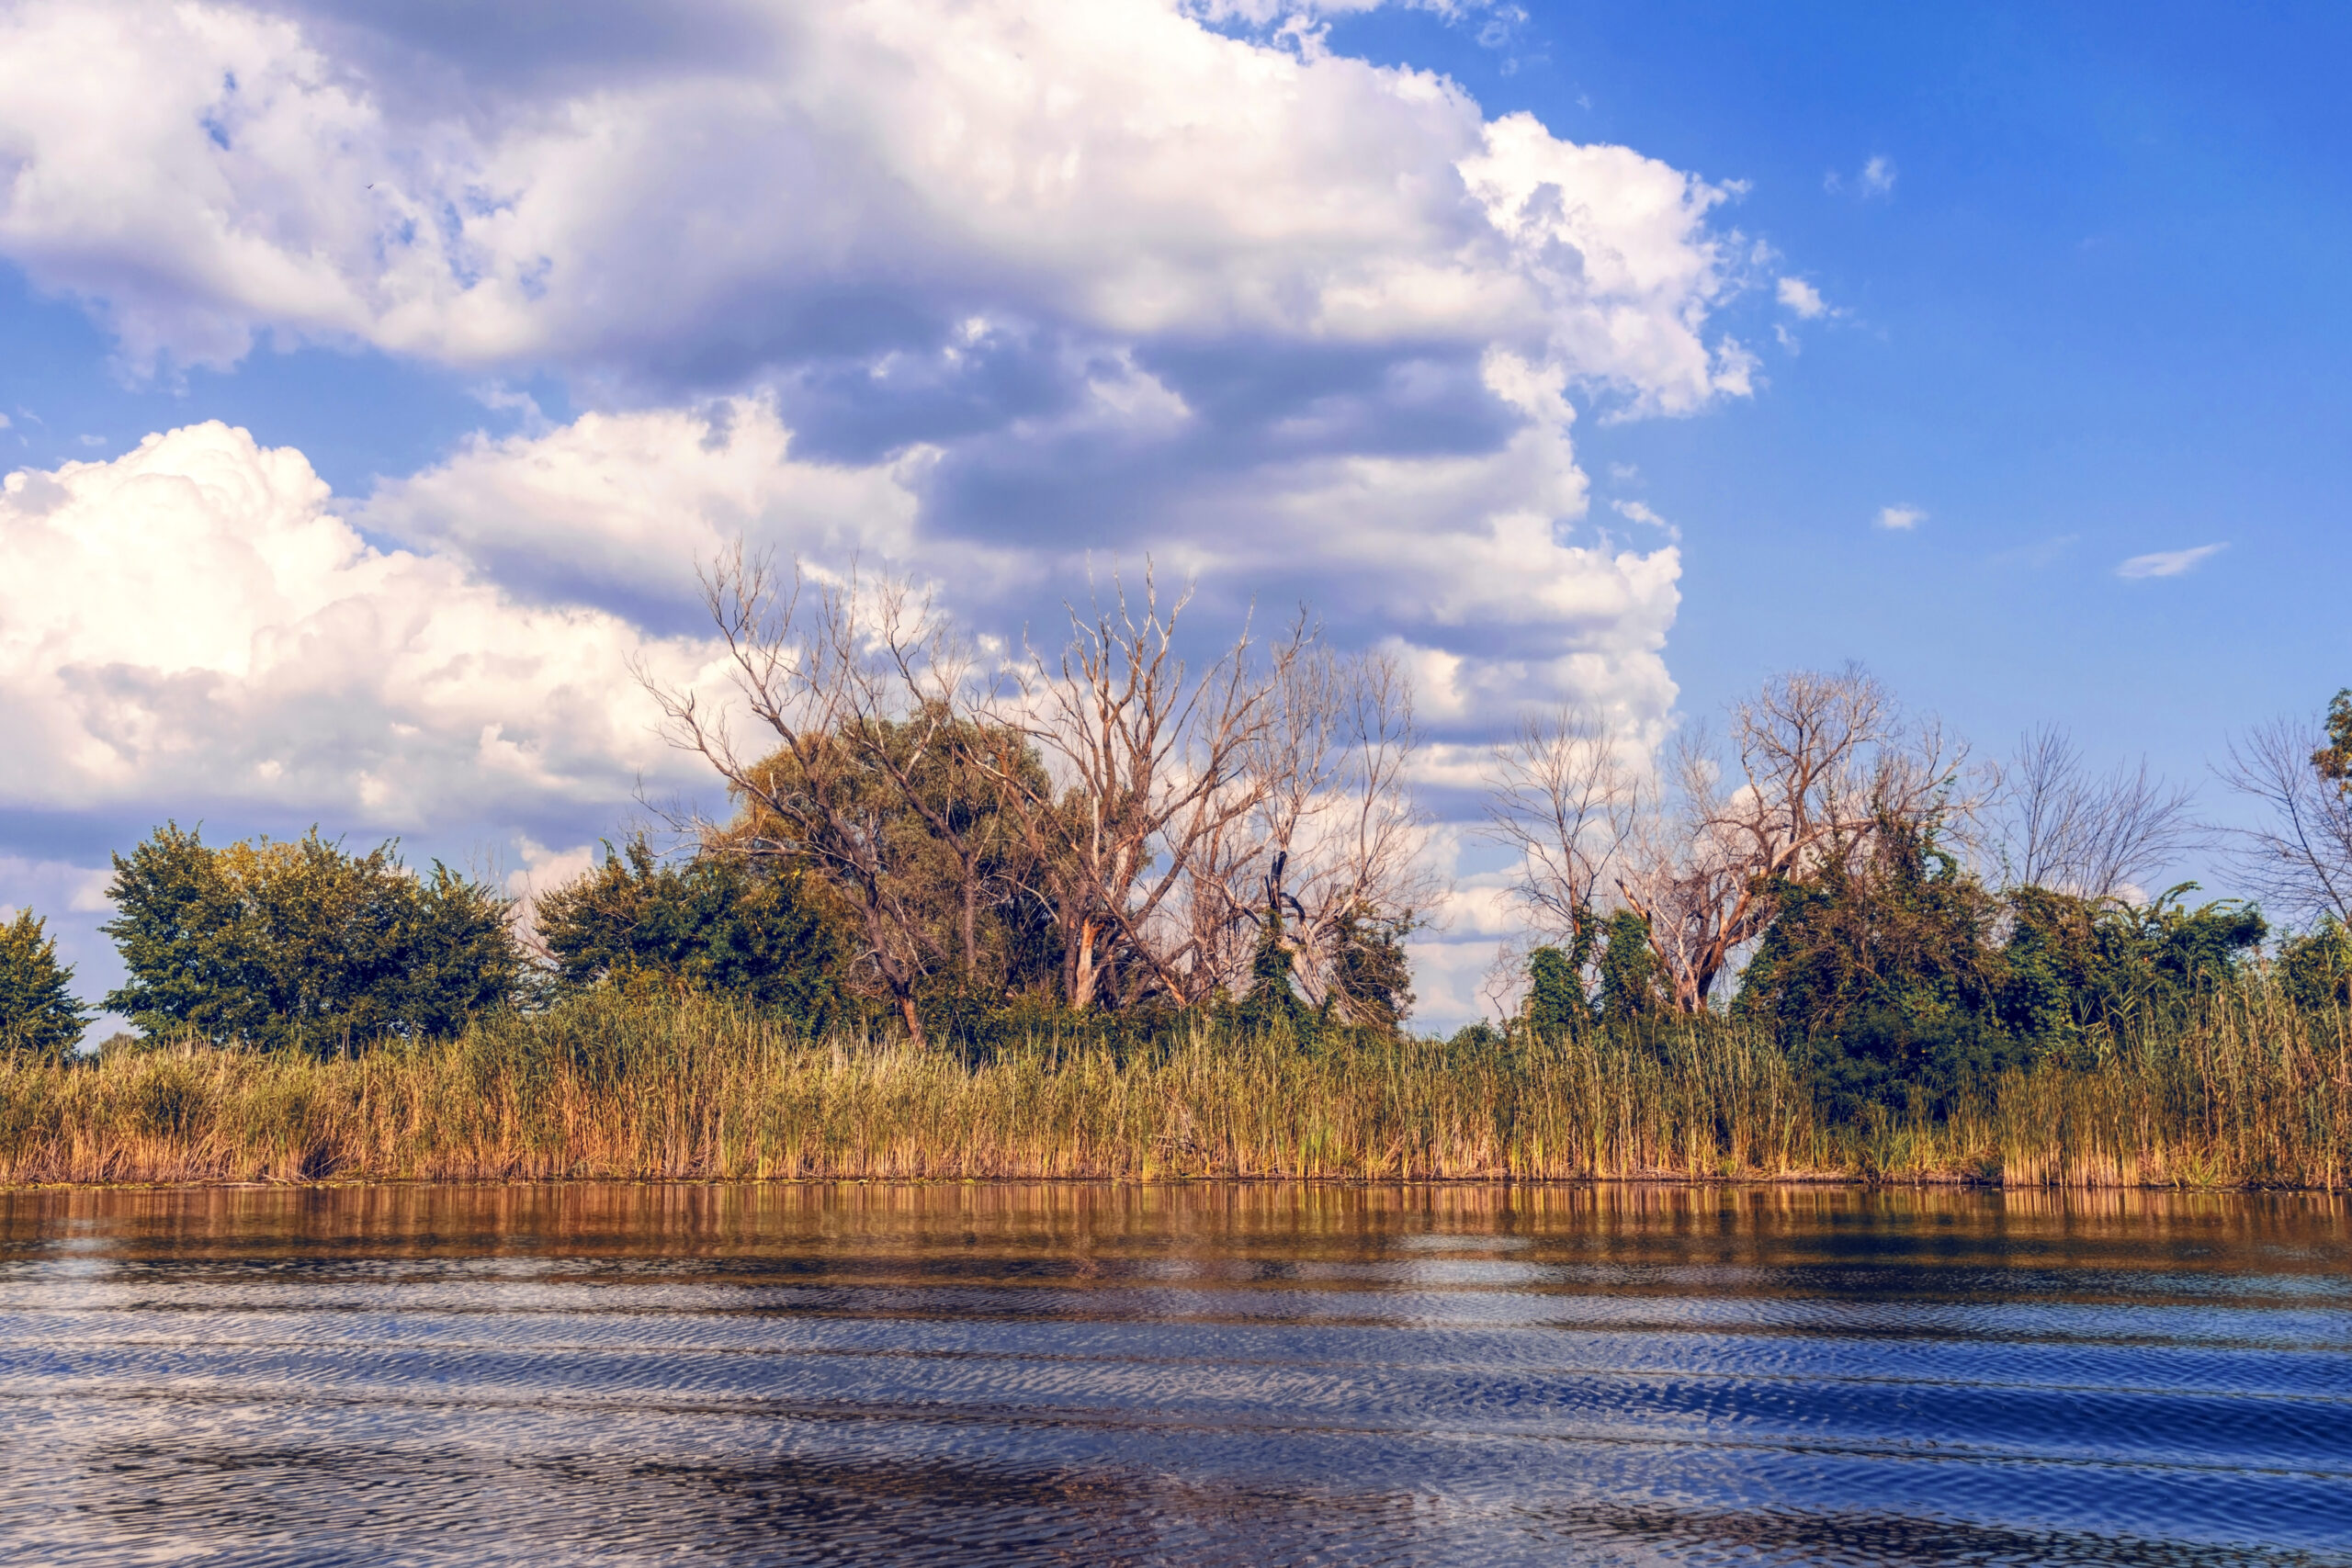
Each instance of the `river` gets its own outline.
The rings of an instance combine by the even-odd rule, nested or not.
[[[2352,1563],[2352,1205],[2331,1197],[1657,1187],[573,1184],[566,1186],[25,1190],[0,1194],[0,1560],[51,1562],[1499,1563]]]

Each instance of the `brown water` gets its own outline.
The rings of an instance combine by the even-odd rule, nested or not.
[[[0,1193],[0,1559],[62,1562],[1329,1562],[2352,1563],[2352,1220],[2342,1199],[1784,1190],[995,1186],[581,1186]]]

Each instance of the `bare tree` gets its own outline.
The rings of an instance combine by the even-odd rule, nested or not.
[[[1163,607],[1148,570],[1140,604],[1114,583],[1113,602],[1083,615],[1071,606],[1072,638],[1057,659],[1031,649],[1017,708],[999,711],[1027,733],[1048,757],[1060,795],[1003,778],[1033,837],[1063,944],[1064,996],[1075,1008],[1134,1000],[1149,992],[1192,1001],[1214,986],[1216,967],[1206,947],[1213,928],[1185,897],[1207,869],[1230,872],[1238,830],[1264,800],[1263,785],[1246,764],[1274,719],[1272,694],[1305,640],[1304,627],[1261,649],[1248,630],[1197,675],[1177,653],[1178,628],[1190,592]]]
[[[1733,706],[1731,730],[1736,766],[1728,775],[1702,735],[1680,746],[1668,771],[1676,796],[1671,809],[1651,814],[1615,882],[1627,903],[1644,918],[1676,1006],[1690,1012],[1704,1009],[1716,984],[1778,913],[1778,886],[1818,871],[1834,857],[1858,863],[1883,821],[1928,822],[1965,814],[1977,803],[1955,793],[1966,756],[1932,720],[1906,727],[1885,688],[1857,666],[1832,673],[1797,671],[1770,678],[1757,696]]]
[[[1252,834],[1244,852],[1227,854],[1214,874],[1196,878],[1195,904],[1222,907],[1226,931],[1238,935],[1248,931],[1241,877],[1262,864],[1273,869],[1272,891],[1294,918],[1288,931],[1297,975],[1311,1004],[1330,999],[1355,1022],[1372,998],[1351,995],[1343,973],[1346,946],[1372,924],[1396,931],[1443,896],[1445,885],[1422,858],[1429,823],[1411,795],[1408,773],[1417,741],[1409,682],[1395,658],[1379,652],[1340,654],[1309,635],[1293,639],[1294,654],[1281,665],[1271,691],[1271,717],[1246,762],[1259,806],[1248,821]],[[1238,976],[1248,946],[1230,938],[1219,958],[1225,983]]]
[[[2251,892],[2269,908],[2297,920],[2311,920],[2328,916],[2352,923],[2352,801],[2339,784],[2323,776],[2313,761],[2321,738],[2306,724],[2279,719],[2256,728],[2230,744],[2227,761],[2218,770],[2227,786],[2267,808],[2264,826],[2233,832],[2238,867]]]
[[[2057,727],[2044,727],[2021,738],[2015,758],[2001,776],[1990,837],[2007,880],[2015,886],[2039,886],[2092,899],[2114,898],[2143,882],[2202,836],[2192,818],[2194,792],[2153,773],[2144,759],[2101,777],[2089,775],[2072,739]]]
[[[969,726],[959,727],[967,658],[904,584],[889,579],[813,584],[797,566],[787,582],[766,557],[748,557],[740,546],[699,572],[707,607],[727,649],[731,684],[751,715],[772,738],[754,755],[740,750],[724,709],[713,709],[695,691],[671,686],[640,666],[638,678],[661,706],[671,743],[706,758],[743,808],[734,826],[703,825],[706,845],[730,852],[804,860],[844,896],[860,922],[867,964],[918,1043],[925,1037],[917,1000],[921,983],[942,967],[977,963],[975,926],[980,875],[971,828],[924,784],[924,774],[952,763],[948,750],[967,742]],[[953,936],[943,936],[929,916],[930,858],[944,848],[953,865],[958,917]],[[892,829],[910,811],[931,827],[927,837]]]
[[[1643,776],[1624,764],[1604,726],[1593,716],[1570,705],[1525,722],[1493,750],[1487,775],[1487,795],[1483,836],[1512,852],[1516,875],[1510,893],[1541,931],[1578,944],[1597,915],[1616,898],[1614,877],[1651,805]]]

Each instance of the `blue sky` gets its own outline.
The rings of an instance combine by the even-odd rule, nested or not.
[[[27,755],[0,783],[0,900],[54,909],[77,958],[105,974],[90,887],[104,853],[168,813],[237,831],[401,832],[424,853],[556,867],[627,816],[637,774],[679,783],[614,695],[576,691],[582,652],[691,630],[674,561],[736,528],[792,549],[897,551],[986,626],[1033,623],[1098,559],[1199,559],[1211,615],[1310,592],[1343,641],[1394,644],[1462,677],[1424,702],[1433,736],[1466,754],[1524,705],[1574,695],[1648,738],[1714,711],[1771,670],[1859,660],[1992,752],[2033,723],[2066,724],[2099,762],[2139,755],[2197,781],[2234,727],[2317,706],[2352,674],[2339,630],[2350,337],[2335,298],[2352,220],[2341,84],[2352,15],[2333,7],[1479,6],[1324,11],[1286,107],[1209,37],[1299,61],[1283,6],[1211,17],[1122,7],[972,7],[960,56],[995,45],[1099,116],[1069,206],[1000,221],[983,164],[951,169],[890,129],[946,98],[1020,155],[1042,134],[1025,100],[907,33],[831,35],[791,5],[576,8],[558,28],[526,6],[496,51],[434,6],[216,7],[193,42],[140,6],[0,6],[21,72],[119,50],[116,102],[16,95],[0,131],[18,181],[0,217],[0,468],[124,463],[145,436],[218,419],[303,457],[334,494],[147,522],[171,570],[200,581],[238,530],[311,528],[322,509],[444,574],[419,587],[281,584],[230,613],[206,655],[108,644],[96,611],[51,624],[53,598],[98,592],[138,528],[82,550],[48,600],[15,599]],[[359,671],[475,635],[427,620],[456,586],[560,644],[500,700],[526,705],[558,674],[607,739],[556,741],[509,716],[539,792],[479,777],[492,708],[354,673],[347,689],[254,673],[237,648],[356,596],[422,641],[333,645]],[[1632,282],[1555,269],[1544,235],[1476,222],[1416,191],[1485,169],[1513,202],[1555,177],[1595,215],[1572,241],[1635,256]],[[815,141],[671,87],[797,70],[833,62]],[[1276,128],[1183,160],[1139,130],[1141,82],[1174,106]],[[210,724],[244,736],[90,749],[97,703],[165,728],[195,669]],[[1476,268],[1503,307],[1436,305],[1382,277],[1417,257]],[[547,127],[594,88],[642,144],[590,159]],[[1461,1012],[1486,925],[1465,915],[1434,1010]],[[1453,109],[1350,73],[1355,59],[1450,78]],[[377,764],[343,766],[302,715],[332,710]],[[81,197],[80,142],[107,146],[123,189]],[[51,570],[31,530],[85,526],[21,509],[18,570]],[[2220,546],[2174,575],[2120,575],[2126,560]],[[1552,544],[1499,542],[1527,509],[1554,518]],[[99,517],[117,470],[90,468],[74,503]],[[1495,128],[1524,110],[1545,139],[1498,152]],[[154,464],[251,466],[251,453],[189,449]],[[1611,310],[1649,333],[1632,348],[1591,333]],[[725,474],[686,429],[741,434]],[[1599,144],[1639,155],[1604,167],[1560,150]],[[519,631],[501,669],[542,657]]]
[[[1445,63],[1491,111],[1525,106],[1569,137],[1622,141],[1712,178],[1750,183],[1731,220],[1770,243],[1845,316],[1799,328],[1800,355],[1765,351],[1767,388],[1695,418],[1584,428],[1582,450],[1604,494],[1611,463],[1639,467],[1638,496],[1682,528],[1689,547],[1669,662],[1689,710],[1721,705],[1768,669],[1860,659],[1985,745],[2054,720],[2104,757],[2147,751],[2174,774],[2199,776],[2224,733],[2254,717],[2314,709],[2352,676],[2341,613],[2352,473],[2352,320],[2340,302],[2343,258],[2352,251],[2352,124],[2337,68],[2352,52],[2352,12],[2335,7],[1718,6],[1535,7],[1502,49],[1485,49],[1423,16],[1370,18],[1339,29],[1336,46]],[[2228,547],[2179,578],[2122,581],[2114,569],[2130,557],[2214,543]],[[1872,528],[1880,508],[1907,503],[1928,516],[1908,534]],[[1873,156],[1890,161],[1894,186],[1873,197],[1857,176]]]

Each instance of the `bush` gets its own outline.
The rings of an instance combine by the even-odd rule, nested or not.
[[[456,1034],[473,1015],[514,1002],[526,979],[525,960],[509,930],[509,901],[436,862],[424,877],[408,873],[390,841],[356,856],[311,833],[297,842],[254,840],[214,849],[168,822],[126,857],[114,856],[116,918],[101,928],[118,942],[130,979],[105,1002],[146,1032],[333,1055],[380,1036],[413,1038]]]
[[[618,852],[608,845],[601,866],[540,898],[536,914],[538,931],[556,964],[558,987],[571,993],[607,986],[628,992],[726,994],[789,1016],[812,1033],[863,1018],[866,1010],[846,988],[852,948],[811,879],[795,868],[753,865],[733,856],[706,855],[679,865],[661,864],[641,836]]]

